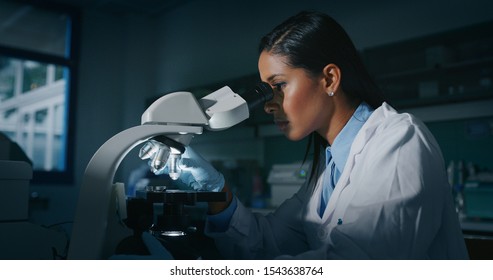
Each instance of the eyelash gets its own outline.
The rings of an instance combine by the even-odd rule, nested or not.
[[[273,84],[274,89],[278,91],[282,91],[283,87],[287,84],[284,82],[279,83]]]

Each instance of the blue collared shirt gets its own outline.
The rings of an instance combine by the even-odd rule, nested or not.
[[[373,110],[367,103],[363,102],[357,108],[347,123],[336,137],[332,145],[327,147],[325,152],[326,154],[326,167],[329,170],[325,172],[323,185],[321,205],[320,204],[319,215],[322,217],[333,190],[338,181],[343,170],[349,155],[350,149],[355,138],[361,128],[373,112]]]

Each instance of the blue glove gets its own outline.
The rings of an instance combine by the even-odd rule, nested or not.
[[[189,146],[188,145],[178,161],[177,165],[181,169],[181,173],[178,179],[180,182],[197,191],[209,191],[218,192],[223,189],[225,181],[224,176],[213,167],[209,162],[204,159]],[[157,175],[166,174],[170,174],[169,165],[169,161],[172,159],[173,155],[170,156],[170,149],[166,146],[156,141],[151,140],[142,147],[139,156],[143,159],[149,159],[149,165],[152,172]],[[163,163],[163,159],[170,157],[165,166]]]
[[[224,176],[213,167],[209,162],[204,159],[190,147],[186,147],[185,151],[182,155],[179,166],[182,171],[179,180],[196,190],[219,192],[223,189],[225,183]]]
[[[112,260],[174,260],[173,256],[169,252],[157,239],[148,232],[142,232],[142,239],[146,247],[150,254],[148,255],[114,255],[109,258]]]

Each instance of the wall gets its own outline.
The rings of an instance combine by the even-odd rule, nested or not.
[[[491,9],[492,1],[480,0],[465,2],[461,0],[442,1],[428,1],[424,0],[410,1],[320,1],[316,0],[294,1],[265,1],[257,0],[232,3],[226,0],[193,1],[166,14],[160,19],[157,32],[159,49],[157,56],[157,90],[164,92],[221,81],[257,72],[257,45],[260,38],[283,20],[303,9],[315,9],[329,13],[345,27],[359,49],[414,37],[492,19]]]
[[[359,49],[435,32],[493,18],[490,1],[486,0],[468,1],[457,0],[425,1],[322,1],[316,0],[294,1],[244,1],[232,3],[226,0],[206,1],[197,0],[190,2],[162,15],[158,18],[147,18],[142,16],[111,14],[90,10],[84,10],[82,31],[76,138],[76,180],[72,186],[33,186],[33,190],[50,200],[47,209],[34,209],[32,216],[34,221],[47,224],[72,220],[81,181],[85,167],[96,150],[109,138],[118,132],[138,123],[147,98],[167,92],[205,85],[256,73],[257,69],[257,43],[261,36],[287,17],[302,9],[316,9],[330,13],[345,27]],[[267,143],[259,137],[256,130],[223,131],[194,140],[205,157],[212,159],[224,159],[234,153],[235,157],[271,162],[275,156],[260,157],[266,149],[279,146],[275,141],[284,141],[275,135],[267,138]],[[140,163],[134,155],[129,155],[122,166],[123,171],[119,173],[119,179],[124,179],[129,170]],[[283,142],[287,154],[293,149],[299,150],[300,143]],[[236,139],[232,145],[227,139]]]

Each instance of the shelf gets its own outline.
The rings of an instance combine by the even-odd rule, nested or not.
[[[492,21],[413,39],[371,48],[364,50],[362,54],[368,68],[387,100],[397,108],[405,108],[437,105],[493,98],[493,21]]]
[[[449,103],[425,106],[415,106],[402,109],[399,111],[410,113],[417,117],[424,122],[434,122],[469,119],[488,117],[493,117],[493,102],[493,98],[480,100]]]
[[[478,67],[487,66],[493,67],[493,55],[492,57],[456,62],[451,62],[443,64],[438,64],[432,67],[422,67],[424,68],[411,69],[399,72],[383,74],[374,77],[378,80],[382,80],[404,78],[409,78],[413,76],[433,75],[439,72],[453,71],[458,70],[464,70],[467,68],[474,68]]]
[[[484,91],[468,92],[464,94],[448,95],[440,95],[432,97],[424,98],[414,98],[398,100],[395,100],[391,103],[397,108],[405,108],[426,106],[437,105],[447,103],[456,103],[468,101],[482,100],[484,99],[493,98],[493,87],[487,92]]]

